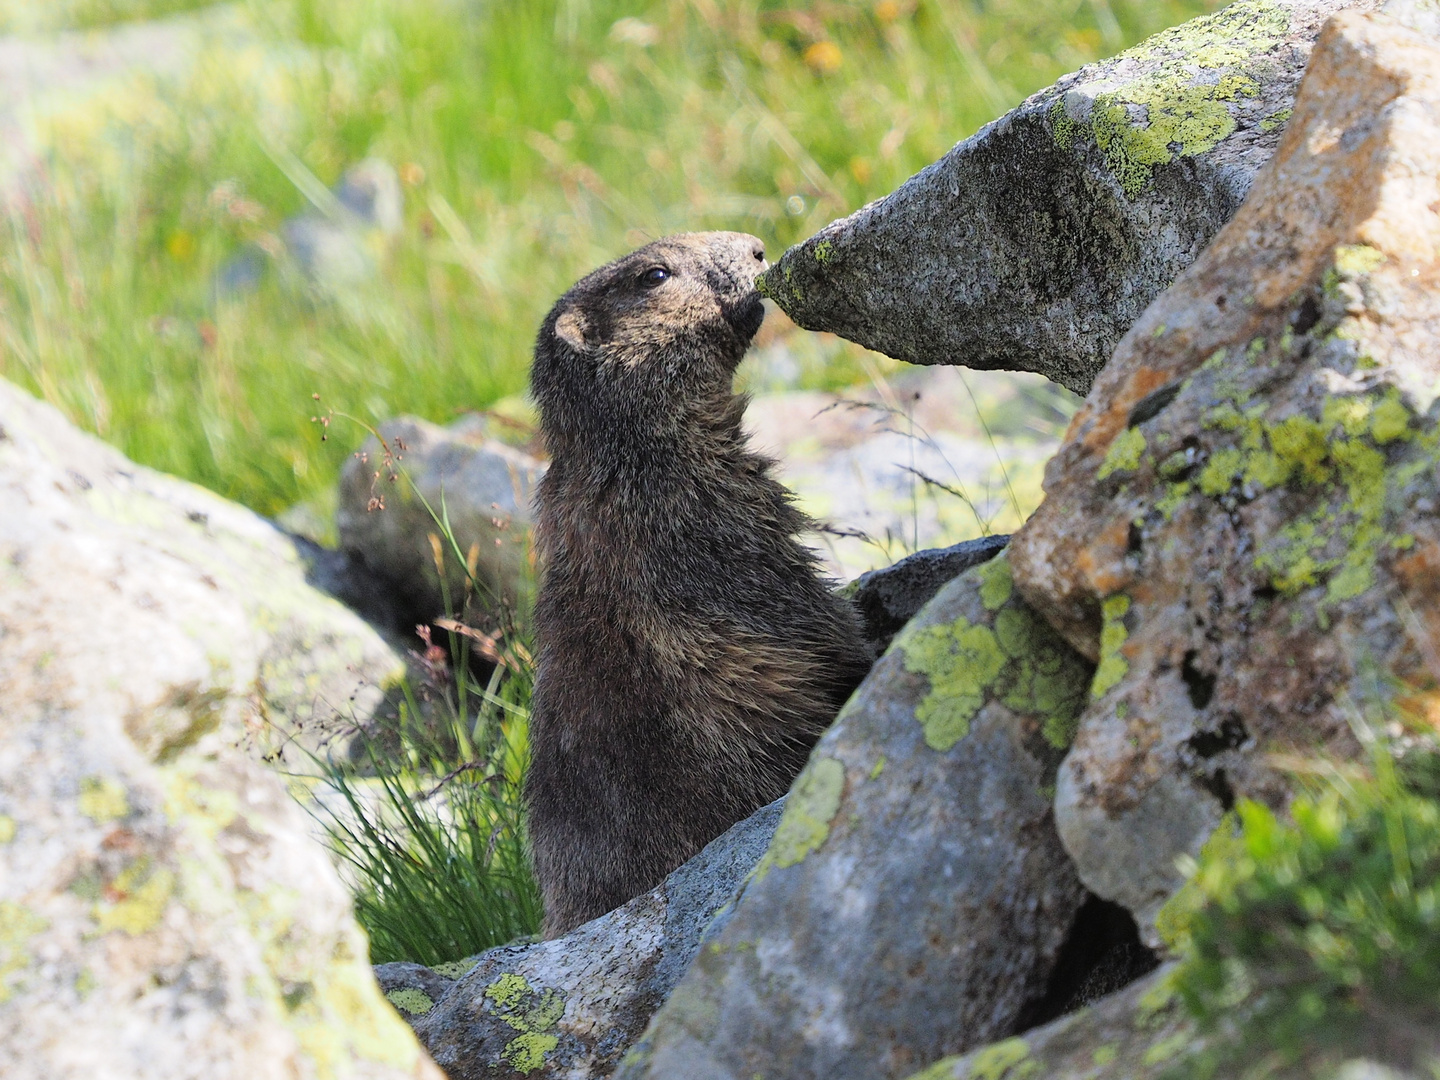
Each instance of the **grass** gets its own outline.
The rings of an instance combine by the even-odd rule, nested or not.
[[[485,636],[454,620],[445,646],[433,643],[427,629],[394,712],[358,732],[348,761],[315,757],[320,777],[307,803],[349,876],[357,918],[368,934],[373,963],[408,960],[437,966],[537,933],[543,909],[526,850],[522,790],[528,755],[528,721],[534,669],[521,619],[502,613],[499,630]],[[455,557],[467,567],[468,585],[462,597],[445,596],[447,609],[472,617],[475,551],[462,553],[447,522],[437,519],[437,529]],[[472,665],[472,644],[478,641],[489,664]],[[475,670],[488,671],[478,683]]]
[[[1216,5],[1208,0],[889,0],[785,6],[724,0],[537,0],[518,5],[452,0],[244,0],[180,18],[194,62],[130,76],[95,93],[44,98],[31,118],[45,173],[32,201],[12,211],[0,253],[0,370],[143,463],[187,477],[271,515],[300,500],[322,500],[350,446],[320,451],[308,420],[311,394],[373,422],[406,411],[440,421],[523,393],[533,331],[551,300],[585,270],[653,236],[680,229],[731,228],[757,232],[773,253],[897,184],[1024,95],[1085,62]],[[306,182],[330,185],[367,154],[392,161],[405,181],[404,227],[376,250],[376,278],[339,296],[305,286],[285,254],[282,223],[307,210]],[[86,0],[40,8],[11,1],[0,5],[0,27],[27,29],[88,25],[197,7],[179,0]],[[254,292],[217,296],[217,273],[247,251],[265,267]],[[864,379],[860,350],[843,346],[807,384],[835,388]]]
[[[1182,912],[1173,923],[1182,960],[1169,981],[1211,1044],[1180,1061],[1168,1074],[1177,1080],[1234,1077],[1246,1080],[1333,1075],[1346,1060],[1365,1056],[1388,1067],[1429,1075],[1440,1065],[1440,785],[1440,749],[1427,720],[1389,728],[1414,730],[1397,743],[1356,717],[1356,732],[1371,749],[1370,766],[1293,760],[1301,793],[1284,819],[1258,803],[1242,801],[1229,828],[1222,826],[1203,851],[1184,890],[1170,905]]]

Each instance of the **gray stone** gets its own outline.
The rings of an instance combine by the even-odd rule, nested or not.
[[[1042,1080],[1158,1080],[1170,1074],[1181,1055],[1200,1051],[1206,1045],[1165,983],[1174,969],[1164,968],[1087,1008],[1017,1036],[936,1063],[916,1074],[911,1080]]]
[[[802,327],[829,331],[911,363],[1036,371],[1083,395],[1129,326],[1237,210],[1257,172],[1276,147],[1314,39],[1326,17],[1341,9],[1373,10],[1376,0],[1246,0],[1161,34],[1116,57],[1084,68],[1025,101],[886,196],[791,248],[761,280],[761,287]]]
[[[1009,536],[990,536],[962,542],[946,548],[916,552],[887,567],[865,573],[844,590],[861,614],[866,638],[876,646],[877,653],[883,653],[898,632],[945,584],[965,571],[994,557],[1002,551],[1009,540]]]
[[[306,277],[323,288],[337,291],[374,277],[385,248],[403,225],[403,198],[398,174],[390,163],[372,157],[348,169],[333,193],[309,183],[305,190],[317,205],[315,210],[284,222],[281,230],[290,254]],[[291,167],[301,167],[297,161]]]
[[[1000,556],[950,582],[903,631],[821,740],[791,792],[774,841],[742,891],[728,924],[705,947],[617,1074],[623,1077],[746,1080],[757,1074],[797,1080],[901,1077],[927,1062],[1009,1033],[1028,1003],[1046,992],[1052,966],[1085,895],[1054,830],[1050,806],[1056,768],[1089,684],[1091,669],[1014,596],[1007,561]]]
[[[474,552],[479,610],[493,612],[501,605],[520,607],[528,585],[528,539],[533,491],[545,467],[537,459],[493,439],[473,438],[410,416],[390,420],[377,429],[396,457],[389,463],[376,439],[371,438],[341,472],[337,521],[341,549],[375,580],[383,582],[389,595],[373,603],[398,613],[402,631],[447,613],[444,591],[449,590],[451,610],[458,612],[466,592],[467,574],[462,560]],[[436,516],[447,518],[460,549],[460,556],[441,541]],[[438,542],[445,569],[445,590],[435,563]],[[347,581],[365,581],[368,574],[351,573]]]
[[[608,1076],[692,962],[701,945],[725,925],[734,893],[768,847],[781,815],[782,799],[732,827],[650,892],[558,939],[494,949],[462,964],[444,966],[448,972],[467,969],[458,981],[418,965],[388,964],[375,969],[392,1002],[406,1012],[420,1038],[452,1080],[473,1080],[514,1076],[584,1078]]]
[[[245,750],[277,751],[331,717],[347,723],[380,697],[379,682],[399,669],[398,659],[358,617],[304,584],[304,567],[287,538],[254,514],[193,485],[142,468],[68,424],[56,410],[0,380],[0,816],[0,1074],[11,1080],[166,1078],[270,1080],[300,1076],[439,1080],[439,1074],[378,991],[346,887],[285,782]]]

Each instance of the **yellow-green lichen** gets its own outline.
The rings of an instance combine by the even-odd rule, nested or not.
[[[1127,429],[1114,439],[1098,472],[1098,479],[1104,479],[1118,471],[1133,471],[1138,467],[1146,447],[1146,441],[1143,433],[1137,426]]]
[[[47,928],[48,924],[44,918],[22,905],[11,901],[0,901],[0,1003],[8,1002],[18,987],[18,976],[30,967],[33,960],[29,945],[35,937]]]
[[[533,989],[524,977],[513,973],[504,973],[487,986],[483,996],[491,1003],[492,1011],[518,1033],[501,1051],[500,1057],[517,1071],[525,1075],[543,1067],[545,1054],[555,1050],[560,1040],[553,1032],[563,1015],[565,1004],[564,996],[552,989]]]
[[[829,834],[830,826],[838,811],[844,787],[845,773],[843,763],[833,758],[819,756],[812,760],[797,780],[788,797],[782,816],[770,845],[751,875],[752,881],[759,882],[773,869],[796,865],[824,843]]]
[[[1187,1031],[1178,1031],[1160,1040],[1148,1048],[1142,1056],[1142,1064],[1149,1066],[1159,1065],[1174,1058],[1183,1051],[1191,1040],[1191,1034]]]
[[[1413,414],[1393,388],[1380,395],[1335,395],[1325,401],[1319,419],[1299,413],[1276,422],[1266,419],[1264,405],[1246,406],[1242,399],[1223,401],[1204,416],[1204,426],[1233,434],[1239,445],[1215,449],[1198,478],[1200,492],[1213,497],[1223,495],[1237,479],[1257,491],[1290,485],[1304,489],[1328,488],[1342,495],[1340,499],[1326,498],[1308,512],[1299,514],[1263,542],[1254,560],[1257,568],[1267,573],[1272,587],[1288,597],[1328,580],[1326,602],[1332,603],[1359,596],[1373,585],[1376,554],[1387,540],[1383,520],[1387,486],[1403,483],[1403,471],[1388,481],[1385,453],[1378,447],[1414,439]]]
[[[108,777],[94,776],[82,780],[80,793],[77,802],[80,813],[100,824],[125,817],[129,812],[126,789],[117,781]]]
[[[16,834],[16,824],[13,818],[7,815],[0,814],[0,844],[8,844],[13,841]]]
[[[1206,153],[1234,131],[1238,123],[1227,104],[1259,95],[1259,83],[1241,68],[1278,44],[1288,28],[1288,15],[1282,7],[1267,0],[1244,0],[1210,16],[1199,18],[1155,36],[1116,59],[1137,61],[1150,70],[1134,82],[1096,97],[1089,126],[1111,172],[1129,197],[1136,197],[1149,182],[1156,168],[1179,157]],[[1057,110],[1051,106],[1052,135],[1063,149],[1080,133],[1073,128],[1060,129]]]
[[[148,932],[159,924],[175,890],[176,875],[166,867],[152,870],[149,858],[141,857],[126,867],[106,889],[106,898],[94,906],[93,913],[100,934],[117,931],[133,936]]]
[[[922,726],[926,744],[937,751],[946,752],[968,733],[971,720],[984,703],[987,690],[1007,662],[991,628],[971,623],[963,617],[949,623],[925,628],[903,636],[898,643],[903,651],[905,668],[912,672],[925,674],[931,687],[916,707],[916,716]]]
[[[432,970],[448,978],[459,979],[473,968],[477,962],[473,959],[462,959],[464,960],[451,961],[432,965]]]
[[[1039,1062],[1031,1059],[1028,1045],[1023,1038],[1015,1037],[991,1045],[975,1053],[970,1062],[967,1080],[1027,1080],[1042,1071]]]
[[[1011,598],[1013,591],[1013,578],[1008,558],[1002,555],[991,560],[976,569],[975,573],[979,581],[978,595],[982,603],[988,611],[996,611]]]
[[[1352,277],[1371,273],[1385,261],[1385,254],[1377,249],[1368,245],[1340,245],[1334,251],[1334,267],[1343,276]]]
[[[1063,151],[1069,152],[1079,139],[1083,138],[1088,129],[1087,125],[1071,118],[1065,105],[1063,98],[1056,98],[1049,111],[1049,117],[1052,137],[1056,146]]]
[[[1002,703],[1017,713],[1041,718],[1044,739],[1057,749],[1066,749],[1072,743],[1086,699],[1088,665],[1029,608],[1022,604],[1013,604],[1004,608],[995,619],[995,637],[1009,663],[995,681],[994,690]]]
[[[1262,133],[1269,133],[1274,131],[1286,124],[1293,113],[1293,109],[1288,106],[1270,114],[1261,120],[1259,127]]]
[[[414,1016],[422,1015],[434,1007],[434,1000],[418,988],[401,988],[386,992],[385,996],[398,1011],[405,1015]]]
[[[1100,658],[1091,687],[1091,696],[1096,699],[1100,698],[1123,679],[1128,672],[1128,663],[1120,652],[1128,635],[1123,621],[1131,606],[1130,598],[1122,593],[1106,598],[1102,606],[1102,626],[1100,646]]]
[[[870,772],[868,778],[873,781],[879,778],[883,771],[886,765],[886,757],[882,754],[878,758]]]
[[[829,239],[818,242],[814,250],[814,258],[817,263],[823,265],[830,259],[833,253],[833,244]]]
[[[1097,1066],[1102,1068],[1112,1063],[1118,1055],[1118,1046],[1113,1043],[1108,1043],[1096,1048],[1092,1055],[1092,1062]]]

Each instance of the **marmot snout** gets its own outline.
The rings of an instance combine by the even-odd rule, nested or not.
[[[607,911],[651,887],[721,832],[786,791],[819,735],[868,668],[871,658],[850,605],[836,597],[797,535],[810,525],[770,474],[773,462],[750,451],[740,426],[746,400],[733,394],[733,374],[765,314],[753,280],[766,265],[761,241],[740,233],[702,233],[663,238],[586,276],[558,301],[540,329],[531,382],[552,464],[540,487],[537,539],[545,570],[536,611],[538,666],[530,729],[532,761],[526,787],[531,842],[551,936]]]

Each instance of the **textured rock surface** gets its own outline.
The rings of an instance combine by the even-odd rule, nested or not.
[[[363,685],[355,669],[385,674],[397,661],[359,619],[303,584],[303,568],[285,538],[253,514],[196,487],[143,469],[65,423],[57,412],[0,381],[0,805],[0,1074],[11,1080],[69,1078],[239,1078],[440,1076],[378,991],[346,889],[281,781],[236,745],[315,717],[320,703],[343,703]]]
[[[385,964],[376,970],[391,1002],[407,1014],[423,1042],[453,1080],[518,1076],[584,1078],[608,1076],[692,961],[704,934],[716,934],[729,916],[728,902],[767,848],[781,815],[782,799],[732,827],[648,893],[558,939],[492,950],[473,960],[435,972],[417,965]]]
[[[790,1080],[898,1077],[942,1056],[1008,1033],[1027,1001],[1043,993],[1054,958],[1084,896],[1054,831],[1049,802],[1054,771],[1089,683],[1090,669],[1012,594],[1008,565],[1001,556],[953,581],[906,627],[818,745],[791,793],[775,839],[739,898],[729,924],[708,943],[617,1075],[627,1077],[748,1080],[757,1074]]]
[[[862,615],[866,639],[877,645],[877,652],[883,652],[903,626],[947,583],[965,571],[998,555],[1008,542],[1009,536],[990,536],[964,542],[945,548],[917,552],[888,567],[864,573],[845,591]]]
[[[16,666],[46,656],[46,685],[64,688],[69,700],[80,701],[95,687],[127,703],[122,710],[160,708],[146,723],[141,750],[153,756],[173,754],[224,721],[243,720],[248,738],[265,751],[283,753],[285,740],[303,731],[310,747],[368,717],[382,700],[384,684],[404,672],[402,660],[370,627],[345,607],[305,584],[306,567],[289,538],[256,515],[195,485],[136,465],[112,448],[72,428],[56,410],[0,380],[0,556],[7,571],[0,597],[0,647]],[[0,698],[19,708],[27,699],[4,692]]]
[[[1192,261],[1240,205],[1257,171],[1274,150],[1315,35],[1326,16],[1343,8],[1373,9],[1375,0],[1243,0],[1226,9],[1162,33],[1117,57],[1080,69],[988,126],[891,193],[787,251],[761,285],[801,327],[834,332],[907,362],[1035,371],[1084,394],[1120,338],[1151,301]]]
[[[1181,1052],[1197,1050],[1205,1045],[1164,983],[1171,971],[1166,967],[1086,1009],[1015,1037],[939,1062],[916,1074],[911,1080],[1162,1080],[1173,1067]]]
[[[1440,47],[1387,15],[1337,15],[1321,36],[1283,143],[1242,209],[1200,260],[1136,323],[1102,374],[1047,474],[1047,500],[1010,544],[1017,583],[1030,601],[1083,652],[1100,660],[1092,699],[1059,780],[1056,813],[1061,833],[1089,888],[1132,909],[1154,943],[1153,917],[1179,882],[1175,856],[1195,852],[1237,795],[1283,804],[1288,786],[1270,763],[1273,752],[1353,754],[1352,719],[1394,706],[1434,719],[1440,626],[1440,435],[1434,405],[1440,365]]]
[[[401,631],[446,612],[431,537],[439,532],[431,513],[446,514],[462,552],[476,551],[476,574],[488,595],[478,598],[483,609],[500,597],[514,603],[524,585],[532,493],[544,467],[536,459],[494,440],[475,440],[416,418],[404,417],[386,422],[378,431],[394,449],[403,444],[395,465],[403,475],[391,482],[392,473],[373,437],[341,472],[337,518],[341,548],[405,602]],[[456,604],[464,594],[466,573],[453,551],[444,549],[447,585]],[[374,499],[383,500],[383,509],[373,506]]]

